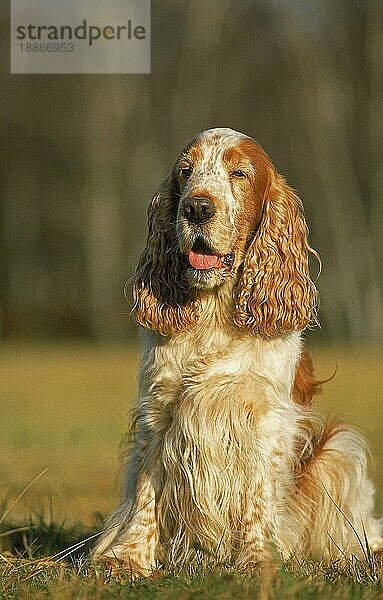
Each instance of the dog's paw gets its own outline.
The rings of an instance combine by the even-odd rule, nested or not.
[[[102,556],[98,556],[92,560],[96,566],[97,572],[100,574],[112,576],[119,579],[134,581],[140,578],[149,577],[155,575],[158,571],[157,567],[147,564],[143,564],[132,557],[127,556],[122,559],[116,557]]]

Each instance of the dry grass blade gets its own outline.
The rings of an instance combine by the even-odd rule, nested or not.
[[[362,541],[355,527],[351,521],[337,503],[333,499],[327,489],[322,480],[321,479],[321,483],[324,489],[327,496],[347,522],[354,534],[360,546],[366,561],[368,563],[369,558],[368,557],[368,550],[364,546]]]
[[[43,476],[47,473],[48,469],[44,469],[41,473],[36,476],[22,491],[17,497],[10,505],[0,518],[0,525],[2,524],[7,516],[12,510],[14,507],[30,488]]]
[[[30,526],[20,526],[0,533],[0,539],[3,538],[13,535],[13,534],[22,532],[29,531],[30,530]]]
[[[57,562],[63,560],[70,555],[86,545],[90,541],[100,536],[104,532],[101,531],[95,534],[94,534],[59,552],[51,558]],[[149,504],[155,499],[153,497],[137,511],[131,516],[133,517],[140,512]],[[119,527],[123,524],[122,523],[118,523],[109,527],[106,531],[110,531]]]
[[[62,559],[63,560],[72,554],[86,545],[86,543],[100,536],[101,532],[96,533],[90,536],[55,554],[51,559],[59,563]],[[117,525],[113,527],[120,526]]]

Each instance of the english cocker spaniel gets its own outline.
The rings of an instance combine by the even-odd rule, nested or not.
[[[308,255],[312,251],[307,240],[307,229],[300,200],[277,171],[263,149],[252,138],[227,128],[204,130],[183,150],[164,186],[150,203],[148,240],[136,272],[134,290],[136,318],[143,328],[144,354],[141,367],[136,439],[128,465],[123,501],[109,519],[93,554],[96,559],[111,558],[128,565],[136,575],[147,575],[160,563],[183,563],[199,553],[247,570],[268,558],[272,547],[284,558],[309,556],[323,560],[361,555],[361,542],[367,539],[371,550],[382,548],[381,522],[373,517],[373,486],[366,473],[366,448],[361,436],[345,425],[321,422],[311,409],[311,400],[317,389],[309,356],[303,349],[301,332],[316,321],[316,289],[309,275]]]

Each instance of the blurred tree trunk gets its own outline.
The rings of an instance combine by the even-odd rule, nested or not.
[[[378,270],[376,249],[373,243],[366,208],[367,200],[362,196],[369,191],[361,189],[355,172],[351,147],[355,141],[352,135],[353,127],[352,118],[354,102],[358,102],[346,75],[350,68],[348,52],[336,60],[328,45],[312,39],[299,40],[300,32],[295,29],[291,19],[285,18],[284,32],[288,46],[295,57],[296,68],[300,75],[301,87],[296,98],[307,138],[307,150],[311,154],[306,167],[316,169],[316,180],[320,187],[321,204],[316,212],[322,239],[328,239],[328,246],[323,250],[324,270],[320,283],[322,293],[322,305],[327,316],[327,323],[331,332],[352,341],[378,340],[382,338],[383,328],[379,314],[383,299],[381,286],[377,276]],[[336,8],[341,8],[342,2]]]
[[[0,205],[0,339],[5,335],[6,328],[5,324],[6,320],[7,303],[8,285],[7,263],[6,256],[6,250],[4,242],[4,230],[3,232],[4,224],[4,198]]]
[[[93,333],[98,338],[119,338],[122,334],[123,293],[124,279],[122,266],[124,254],[123,245],[123,233],[122,197],[124,186],[124,171],[121,167],[121,150],[125,148],[124,139],[126,110],[127,102],[124,96],[121,76],[108,76],[108,85],[102,85],[98,78],[87,85],[87,96],[85,100],[85,172],[84,176],[86,255],[87,267],[90,290],[90,310]]]
[[[372,0],[368,3],[368,19],[367,62],[370,66],[370,91],[369,114],[370,158],[370,167],[369,174],[371,185],[371,214],[370,223],[377,261],[376,269],[376,277],[378,281],[383,282],[383,3]],[[374,312],[376,321],[376,336],[381,335],[380,341],[382,341],[383,333],[383,304],[381,295],[377,295],[375,299],[376,308]]]
[[[187,114],[190,128],[190,137],[199,132],[202,111],[205,123],[209,123],[210,128],[218,125],[213,121],[214,113],[212,100],[215,96],[221,74],[219,70],[220,60],[220,49],[222,44],[223,30],[228,12],[231,6],[231,0],[220,0],[220,2],[207,2],[203,0],[195,0],[185,4],[186,36],[182,59],[177,61],[172,101],[172,111],[173,115],[171,143],[176,146],[179,139],[179,123],[183,122],[185,113]],[[201,65],[208,59],[209,69],[201,69]],[[189,86],[193,80],[193,87]]]

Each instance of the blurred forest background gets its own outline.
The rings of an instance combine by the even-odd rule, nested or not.
[[[0,11],[0,133],[0,339],[66,337],[117,340],[135,336],[123,292],[125,282],[130,280],[146,236],[146,206],[184,144],[200,130],[214,126],[228,126],[251,135],[265,147],[277,167],[303,199],[311,232],[311,242],[323,259],[323,272],[319,279],[321,332],[312,336],[330,342],[381,344],[383,333],[383,2],[376,0],[211,0],[152,0],[152,73],[148,75],[9,75],[9,5],[2,1]]]

